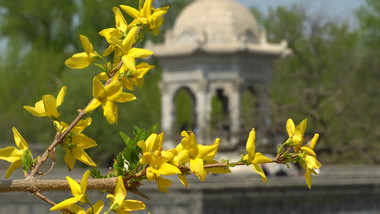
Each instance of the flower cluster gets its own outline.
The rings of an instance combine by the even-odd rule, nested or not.
[[[103,60],[105,64],[97,64],[102,70],[93,77],[92,99],[84,109],[79,109],[79,115],[69,124],[64,122],[58,109],[63,103],[67,88],[63,85],[56,98],[49,94],[43,96],[34,106],[24,106],[25,110],[37,117],[48,117],[52,122],[56,131],[55,139],[43,155],[34,159],[27,143],[15,127],[12,128],[15,143],[17,147],[10,146],[0,150],[0,158],[11,163],[5,175],[8,179],[17,168],[22,167],[25,177],[29,178],[46,174],[39,171],[42,164],[50,157],[54,164],[56,156],[55,150],[58,145],[65,151],[64,160],[69,170],[73,169],[77,160],[91,167],[96,167],[96,163],[91,158],[85,150],[97,146],[95,141],[82,132],[92,124],[92,118],[86,116],[101,106],[103,114],[108,123],[113,124],[118,122],[118,109],[116,103],[125,103],[137,99],[133,93],[135,86],[142,87],[144,82],[144,75],[155,67],[145,62],[136,63],[136,59],[146,58],[154,53],[149,50],[136,47],[136,43],[141,41],[146,31],[151,31],[155,35],[159,34],[159,29],[163,22],[163,15],[167,13],[169,7],[153,8],[153,0],[140,0],[138,10],[126,5],[112,8],[115,18],[115,27],[105,29],[99,32],[100,36],[104,37],[108,44],[102,55],[98,54],[94,49],[88,37],[80,34],[80,39],[84,52],[74,54],[64,63],[69,67],[75,69],[84,69],[97,60]],[[311,174],[321,167],[314,150],[319,135],[315,134],[311,141],[305,144],[304,134],[306,129],[307,120],[302,121],[297,127],[290,118],[285,126],[289,137],[278,149],[276,157],[271,159],[256,151],[255,141],[256,135],[254,128],[250,131],[246,144],[246,153],[241,155],[241,159],[235,162],[227,160],[217,161],[215,159],[221,140],[217,137],[214,142],[208,145],[199,144],[193,132],[184,130],[181,134],[182,138],[177,147],[167,150],[163,149],[163,133],[157,134],[157,126],[153,127],[147,131],[135,127],[135,136],[133,140],[125,134],[120,134],[127,147],[117,156],[112,170],[105,177],[95,170],[85,172],[80,184],[68,176],[66,178],[73,196],[59,203],[48,201],[52,206],[51,211],[60,210],[64,213],[101,213],[105,203],[101,201],[92,204],[86,194],[90,174],[95,178],[113,179],[112,188],[103,188],[112,193],[106,196],[110,199],[109,210],[105,212],[125,213],[145,209],[144,203],[136,200],[126,200],[127,188],[132,189],[136,191],[142,180],[155,181],[159,190],[166,193],[173,182],[165,176],[176,175],[184,186],[188,187],[187,175],[193,174],[202,182],[209,173],[220,174],[231,173],[230,168],[239,165],[250,165],[255,172],[259,174],[264,182],[268,181],[260,164],[273,163],[286,164],[290,162],[300,164],[305,170],[305,178],[307,186],[311,189]],[[122,11],[132,17],[133,21],[128,24],[124,17]],[[114,58],[112,63],[103,58],[113,53]],[[32,194],[40,195],[40,191],[33,188]],[[82,207],[84,204],[90,206],[86,210]]]

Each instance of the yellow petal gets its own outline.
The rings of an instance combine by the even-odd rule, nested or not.
[[[150,135],[145,142],[146,151],[148,152],[152,152],[154,147],[155,147],[156,141],[158,135],[154,133]]]
[[[73,168],[75,164],[76,160],[72,151],[68,150],[66,150],[66,153],[64,157],[64,162],[65,162],[67,166],[69,171],[71,171]]]
[[[158,170],[161,175],[168,175],[181,174],[181,171],[176,167],[168,163],[165,163],[161,165]]]
[[[96,146],[97,146],[96,141],[81,133],[80,133],[75,136],[72,137],[72,142],[78,145],[84,149],[90,148]]]
[[[82,198],[79,196],[75,196],[77,197],[70,198],[63,201],[57,204],[50,209],[50,211],[56,211],[61,210],[67,208],[68,208],[73,204],[74,204],[80,200]]]
[[[310,169],[306,167],[306,171],[304,175],[306,183],[309,189],[311,189],[311,174]]]
[[[94,167],[96,167],[96,165],[84,150],[84,149],[78,146],[77,146],[73,148],[72,151],[75,158],[76,159],[87,165]]]
[[[136,100],[136,99],[135,95],[131,94],[132,93],[128,93],[122,92],[124,93],[118,94],[120,95],[115,98],[113,98],[110,100],[121,103],[130,102],[134,100]]]
[[[255,157],[255,131],[256,130],[252,129],[249,134],[249,136],[246,143],[246,151],[248,152],[247,159],[248,162],[252,162],[252,161]]]
[[[81,186],[74,180],[70,177],[68,176],[66,176],[66,178],[68,182],[73,196],[83,196],[83,193],[81,191]]]
[[[132,74],[137,78],[143,78],[146,73],[150,70],[156,67],[145,62],[141,62],[143,63],[139,63],[136,67],[136,73]]]
[[[313,169],[317,169],[320,168],[321,164],[317,160],[315,156],[307,155],[306,154],[305,161],[307,165],[307,168]]]
[[[187,188],[188,188],[188,182],[186,176],[187,175],[182,174],[178,174],[178,177],[183,185]]]
[[[101,98],[105,93],[105,88],[98,78],[96,77],[94,77],[93,80],[93,97],[98,99],[102,99]]]
[[[93,99],[91,103],[85,108],[85,112],[88,113],[95,110],[95,109],[101,105],[101,101],[97,99]]]
[[[119,81],[112,81],[111,83],[106,86],[105,87],[105,93],[107,97],[107,99],[113,101],[117,99],[120,95],[121,94],[123,89],[122,86]]]
[[[82,69],[88,67],[93,60],[85,53],[87,52],[82,52],[80,53],[74,54],[73,56],[65,61],[65,65],[73,69]]]
[[[110,124],[114,124],[117,120],[117,108],[114,102],[110,101],[107,101],[103,103],[102,102],[103,114],[106,119]]]
[[[64,97],[66,93],[67,87],[65,86],[63,86],[57,96],[56,102],[56,106],[58,107],[63,103]]]
[[[54,119],[58,119],[59,117],[59,116],[56,103],[57,103],[55,98],[51,95],[50,94],[46,95],[43,95],[42,99],[44,104],[44,106],[46,113],[49,117],[53,117]]]
[[[212,144],[208,146],[204,145],[198,145],[198,155],[197,157],[204,160],[205,161],[210,160],[208,161],[213,160],[217,152],[220,141],[220,139],[218,138],[216,138],[215,142]]]
[[[20,160],[23,153],[24,152],[22,152],[16,148],[12,146],[10,146],[3,149],[0,149],[0,159],[10,162],[13,162],[17,160]]]
[[[261,167],[257,164],[256,163],[252,163],[252,167],[261,177],[264,183],[267,183],[267,179],[264,172]]]
[[[189,166],[191,171],[202,181],[204,181],[206,177],[206,173],[204,169],[203,160],[198,158],[194,159],[192,159],[190,160],[190,164]]]
[[[166,192],[164,193],[168,194],[168,192],[167,188],[171,186],[172,182],[168,179],[162,177],[158,177],[156,180],[158,188],[161,192]]]
[[[92,121],[91,117],[89,117],[83,120],[80,120],[75,126],[72,130],[72,132],[78,133],[82,132],[85,128],[91,125]]]
[[[80,33],[80,39],[83,47],[85,51],[88,56],[93,52],[93,47],[90,41],[87,36],[81,35]]]
[[[88,170],[87,169],[83,176],[81,182],[81,192],[83,195],[86,191],[88,183],[88,180],[90,175],[90,171]]]
[[[115,49],[115,47],[111,45],[109,45],[104,51],[102,55],[105,56],[107,56],[111,54]]]
[[[118,209],[123,211],[126,212],[141,210],[145,209],[146,207],[144,203],[140,201],[136,200],[124,200],[122,204]],[[119,213],[121,213],[120,211]]]
[[[118,176],[117,183],[115,189],[115,195],[114,199],[113,204],[118,204],[120,206],[125,198],[127,194],[122,177],[123,176]]]
[[[133,48],[128,51],[128,56],[130,56],[136,58],[144,58],[152,55],[154,53],[151,51],[146,49],[138,48]]]
[[[117,7],[113,7],[113,11],[115,15],[115,19],[116,27],[123,32],[126,32],[128,25],[127,27],[127,22],[121,12],[119,8]]]
[[[21,160],[21,159],[17,160],[16,160],[10,164],[10,165],[6,172],[5,177],[7,179],[9,178],[14,171],[22,165]]]
[[[104,206],[104,202],[100,200],[101,201],[97,201],[93,206],[86,210],[86,213],[99,214],[101,210],[102,210]]]
[[[295,129],[295,133],[293,137],[294,141],[298,141],[302,142],[303,140],[304,133],[306,129],[307,123],[307,119],[304,119]]]
[[[137,32],[138,28],[137,27],[133,27],[128,33],[125,39],[123,40],[122,45],[122,51],[123,53],[127,53],[132,47],[134,44],[136,40],[135,39]]]
[[[127,55],[124,55],[122,58],[122,60],[124,64],[128,69],[129,70],[132,72],[136,72],[135,58],[132,57]]]
[[[135,19],[141,17],[141,13],[139,11],[132,7],[125,5],[120,5],[121,9],[125,12],[130,16],[134,18]]]
[[[40,101],[38,101],[35,105],[35,107],[28,106],[24,106],[25,111],[26,110],[33,115],[37,117],[40,117],[47,116],[46,113],[43,102],[41,99]]]
[[[229,168],[221,167],[218,167],[214,168],[209,168],[205,169],[205,170],[207,174],[211,173],[216,174],[224,174],[231,173],[231,170]]]
[[[316,154],[311,148],[304,146],[300,148],[302,149],[301,150],[305,151],[307,154],[314,156],[316,156]]]
[[[69,208],[71,212],[78,214],[86,214],[86,213],[83,208],[76,204],[72,204]]]
[[[310,143],[310,148],[313,149],[314,149],[315,146],[318,140],[319,136],[319,134],[315,134],[312,139]]]
[[[294,135],[295,129],[295,125],[292,119],[288,119],[286,125],[286,129],[290,138],[291,137]]]
[[[16,145],[21,151],[26,150],[28,149],[28,145],[24,138],[21,135],[15,127],[12,127],[13,134],[14,136],[14,140],[16,144]]]
[[[146,0],[144,3],[144,5],[142,9],[141,8],[141,13],[143,17],[149,17],[151,15],[152,5],[153,0]]]
[[[274,161],[273,160],[269,158],[264,156],[262,153],[258,152],[255,155],[255,157],[253,161],[252,162],[256,164],[270,163]]]

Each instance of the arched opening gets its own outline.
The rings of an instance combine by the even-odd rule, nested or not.
[[[211,103],[212,107],[211,112],[211,118],[210,125],[211,131],[217,134],[225,134],[229,132],[230,130],[230,119],[228,107],[228,102],[229,102],[228,98],[224,93],[223,89],[217,89],[215,94],[212,98]]]
[[[251,87],[248,87],[242,92],[241,97],[241,122],[242,130],[246,131],[258,126],[259,118],[259,99],[253,87],[249,86]]]
[[[175,111],[175,132],[179,133],[184,130],[192,130],[195,128],[196,124],[196,114],[195,110],[196,100],[194,95],[189,88],[185,87],[179,89],[176,93],[174,97]]]

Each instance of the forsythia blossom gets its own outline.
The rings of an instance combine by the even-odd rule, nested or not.
[[[292,119],[289,119],[287,120],[286,129],[288,133],[291,144],[296,152],[300,152],[300,148],[304,140],[304,134],[307,124],[307,119],[304,119],[296,128]]]
[[[84,174],[82,178],[80,186],[77,182],[71,178],[67,176],[66,177],[67,180],[71,189],[72,194],[74,197],[65,200],[57,204],[50,209],[50,211],[55,211],[64,209],[69,208],[74,204],[78,202],[82,202],[86,203],[88,200],[87,201],[87,196],[85,194],[87,188],[88,180],[90,175],[90,171],[88,169]]]
[[[314,152],[314,148],[318,140],[319,136],[319,134],[315,134],[311,141],[310,141],[309,145],[301,147],[301,149],[304,153],[304,159],[305,163],[301,165],[305,168],[306,172],[305,173],[305,179],[308,187],[311,189],[311,173],[317,175],[317,173],[315,170],[320,168],[321,166],[320,162],[316,159],[316,153]]]
[[[100,57],[99,54],[94,51],[91,43],[87,37],[83,35],[80,35],[80,37],[81,43],[85,52],[83,52],[75,54],[65,62],[65,65],[71,68],[76,69],[82,69],[87,67],[91,64],[90,63],[96,60]]]
[[[0,149],[0,159],[10,162],[11,164],[6,172],[5,179],[9,178],[13,171],[22,166],[22,160],[23,156],[27,155],[31,155],[27,153],[28,149],[28,144],[15,127],[12,128],[15,143],[17,147],[17,148],[10,146],[3,149]]]
[[[114,77],[110,83],[104,86],[100,80],[96,77],[94,77],[93,82],[93,94],[94,98],[90,104],[86,107],[85,111],[90,112],[94,110],[101,105],[103,109],[105,117],[110,124],[117,122],[118,113],[117,108],[115,102],[122,102],[120,103],[129,102],[134,100],[137,98],[133,94],[122,92],[123,88],[117,77]]]
[[[127,214],[131,211],[133,211],[142,210],[146,208],[145,204],[143,202],[135,200],[125,200],[127,193],[121,176],[118,176],[117,182],[114,195],[110,194],[106,196],[111,200],[112,204],[110,206],[110,210],[117,211],[115,212],[123,214]]]
[[[37,117],[40,117],[47,116],[53,119],[54,120],[59,120],[59,114],[57,108],[58,107],[63,103],[64,97],[66,93],[66,86],[63,86],[58,94],[57,98],[54,98],[51,94],[43,95],[42,100],[38,101],[35,105],[35,107],[28,106],[24,106],[24,107],[28,112]]]
[[[247,152],[248,152],[243,158],[243,160],[248,161],[246,162],[251,163],[252,167],[261,177],[264,183],[268,182],[264,172],[260,166],[259,164],[269,163],[272,162],[272,159],[265,157],[262,153],[258,152],[255,152],[255,131],[256,130],[252,129],[247,140],[246,147]]]
[[[163,192],[168,193],[167,188],[171,185],[171,181],[165,178],[161,177],[161,175],[168,175],[181,174],[181,171],[175,166],[174,166],[167,162],[172,158],[172,154],[163,150],[162,152],[163,132],[159,135],[155,134],[150,135],[146,141],[139,141],[138,146],[142,149],[143,155],[140,160],[140,164],[148,164],[149,166],[146,170],[146,176],[149,182],[155,180],[159,190]]]
[[[94,140],[81,133],[84,129],[90,125],[92,120],[91,118],[87,118],[84,120],[80,120],[78,123],[70,132],[66,137],[62,145],[66,152],[65,157],[64,155],[64,160],[69,170],[72,170],[75,164],[76,160],[78,160],[92,167],[96,167],[96,165],[93,161],[84,150],[85,149],[93,147],[97,145]],[[67,124],[62,121],[60,122],[56,121],[55,123],[56,129],[60,132],[64,132],[68,126]]]

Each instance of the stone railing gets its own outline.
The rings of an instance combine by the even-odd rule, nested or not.
[[[150,196],[150,200],[146,200],[129,192],[127,197],[131,197],[145,202],[148,209],[139,213],[145,213],[149,211],[153,214],[232,214],[249,213],[272,214],[281,213],[288,214],[337,214],[371,214],[380,213],[380,167],[376,166],[323,166],[320,175],[312,177],[312,190],[308,189],[302,176],[296,176],[292,173],[288,176],[281,177],[269,176],[267,184],[262,183],[261,179],[250,170],[246,173],[225,175],[209,175],[205,182],[201,182],[193,177],[189,177],[189,189],[184,188],[177,178],[173,178],[173,185],[169,189],[169,194],[162,193],[157,190],[155,183],[142,185],[140,191]],[[35,197],[28,193],[1,193],[0,198],[0,214],[11,213],[16,214],[20,213],[37,214],[49,213],[49,206]],[[56,202],[72,196],[70,192],[51,192],[46,194]],[[69,173],[72,178],[81,178],[83,171]],[[89,192],[91,200],[96,200],[101,195],[97,192]]]

